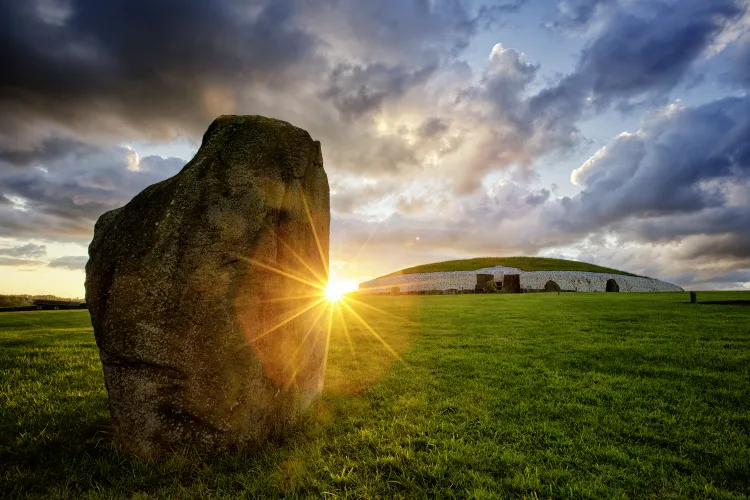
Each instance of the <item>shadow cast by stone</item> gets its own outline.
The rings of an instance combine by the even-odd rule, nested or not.
[[[736,306],[743,306],[750,307],[750,300],[720,300],[718,301],[699,301],[698,304],[701,305],[715,305]]]

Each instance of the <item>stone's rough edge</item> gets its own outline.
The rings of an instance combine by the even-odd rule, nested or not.
[[[504,274],[519,274],[521,278],[521,289],[526,290],[543,290],[547,281],[551,280],[556,282],[562,290],[571,290],[581,292],[605,292],[607,279],[615,279],[619,286],[621,292],[679,292],[684,291],[681,287],[652,278],[582,271],[523,271],[519,269],[499,266],[470,271],[460,271],[410,274],[389,276],[361,283],[358,288],[361,293],[382,293],[390,290],[390,287],[399,286],[402,292],[458,289],[473,290],[476,284],[476,274],[494,274],[496,281],[501,281]]]
[[[97,222],[95,235],[89,248],[90,256],[97,247],[97,243],[101,244],[114,238],[112,230],[116,230],[122,215],[130,208],[137,207],[139,200],[143,201],[165,189],[169,189],[179,182],[182,176],[194,174],[191,169],[202,168],[205,163],[205,156],[217,155],[216,159],[228,169],[232,168],[219,151],[227,141],[227,135],[234,128],[252,120],[260,123],[273,131],[292,131],[292,143],[302,140],[311,146],[309,155],[294,155],[279,166],[293,168],[282,173],[282,179],[294,182],[307,177],[306,172],[313,172],[322,177],[325,188],[325,214],[330,215],[328,192],[329,187],[327,176],[323,167],[320,142],[312,139],[307,131],[283,121],[257,116],[221,116],[215,120],[204,135],[203,142],[195,157],[186,164],[175,176],[150,186],[136,196],[125,206],[103,214]],[[267,435],[267,431],[246,433],[236,439],[225,440],[218,435],[232,436],[238,434],[226,432],[229,421],[222,418],[218,420],[213,417],[211,422],[200,416],[192,414],[185,414],[186,418],[200,428],[189,434],[185,433],[180,422],[172,429],[168,429],[171,441],[166,438],[167,434],[161,430],[148,438],[149,442],[120,442],[125,450],[144,457],[158,454],[171,448],[172,442],[183,441],[200,442],[204,444],[212,444],[231,445],[254,441],[261,434]],[[173,370],[172,367],[152,362],[150,354],[146,360],[120,353],[111,354],[100,345],[100,339],[97,335],[96,339],[100,349],[100,355],[107,383],[107,373],[114,374],[115,378],[123,378],[113,372],[127,367],[156,372],[156,376],[152,374],[145,378],[149,379],[146,385],[156,382],[156,378],[165,378],[162,385],[174,386],[173,380],[186,380],[181,370]],[[97,260],[92,257],[87,264],[87,298],[92,291],[107,303],[112,280],[111,276],[118,266],[108,265],[106,270],[107,276],[97,284],[90,280],[93,267]],[[96,317],[106,315],[108,307],[90,307],[90,311],[96,332]],[[287,411],[289,406],[297,404],[294,393],[291,400],[279,403],[274,408],[280,411]],[[181,404],[169,409],[173,417],[183,415],[183,409]],[[298,160],[308,160],[306,169],[300,167]],[[310,218],[309,211],[306,218],[300,210],[300,221],[306,221]],[[140,432],[126,432],[122,436],[138,435]],[[283,192],[281,204],[286,203],[286,193]],[[279,394],[277,389],[270,399],[278,398]],[[325,248],[326,258],[328,253],[328,242],[326,237]],[[140,401],[132,401],[132,406],[140,406]],[[172,193],[172,205],[178,198]],[[110,409],[114,417],[112,401],[110,397]],[[170,216],[171,207],[166,212],[165,218]],[[163,228],[158,220],[154,227]],[[147,212],[151,212],[150,205],[146,205]],[[154,223],[146,226],[153,230]],[[295,148],[290,153],[300,153]],[[112,254],[112,252],[99,252],[103,254]],[[269,377],[255,377],[261,380]],[[235,404],[228,411],[234,411]],[[143,326],[139,322],[135,328]],[[108,393],[111,389],[108,383],[107,387]],[[223,385],[216,390],[224,390]],[[117,422],[113,425],[117,432]],[[318,158],[314,157],[317,149]],[[158,413],[163,413],[161,406]],[[95,288],[90,290],[89,284]],[[156,419],[161,422],[161,416]],[[201,247],[208,245],[197,245]]]

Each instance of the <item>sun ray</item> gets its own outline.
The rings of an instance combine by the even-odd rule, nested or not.
[[[379,221],[369,235],[367,239],[360,247],[358,252],[350,264],[354,265],[358,262],[361,255],[364,250],[376,233],[380,228],[383,222],[384,221]]]
[[[259,335],[249,341],[250,344],[254,343],[281,327],[317,306],[323,303],[327,299],[323,298],[305,307],[300,311],[299,311],[283,321]]]
[[[281,238],[277,236],[277,240],[282,243],[283,246],[292,253],[292,254],[305,268],[309,270],[320,283],[321,285],[325,286],[326,282],[309,263],[296,252],[291,246],[284,242]]]
[[[355,298],[350,296],[346,296],[343,300],[355,302],[359,305],[363,306],[376,312],[380,314],[386,315],[402,321],[408,324],[413,325],[417,325],[412,321],[402,317],[379,308],[366,303]]]
[[[322,293],[312,293],[314,294],[309,294],[293,296],[271,299],[261,300],[260,303],[274,303],[290,301],[306,299],[320,298],[325,295]]]
[[[407,366],[409,365],[405,361],[375,330],[347,303],[342,301],[341,304],[359,320],[362,324],[383,346],[397,359]]]
[[[252,264],[276,273],[283,276],[293,279],[299,282],[315,288],[325,292],[325,287],[310,281],[274,267],[251,258],[240,257],[246,260]]]
[[[334,307],[338,307],[338,303],[332,303],[330,310],[326,341],[324,358],[323,363],[323,372],[324,376],[323,381],[325,380],[325,376],[327,369],[327,363],[329,351],[332,329],[333,317],[333,313]]]
[[[309,206],[307,202],[306,197],[302,188],[301,182],[298,181],[297,183],[301,197],[313,234],[324,269],[326,274],[330,273],[329,272],[328,263],[325,257],[319,237],[313,221]]]
[[[356,362],[357,357],[348,327],[345,320],[340,304],[337,303],[335,304],[338,314],[349,348],[351,355]]]
[[[293,366],[297,356],[308,338],[317,325],[320,319],[327,309],[333,307],[330,303],[323,307],[312,322],[310,327],[307,331],[290,357],[286,367]],[[301,362],[294,370],[286,386],[287,387],[291,386],[302,364]]]

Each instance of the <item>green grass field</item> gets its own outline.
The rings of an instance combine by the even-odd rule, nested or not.
[[[461,260],[455,260],[426,264],[405,269],[383,276],[383,277],[407,274],[458,271],[473,271],[484,268],[498,266],[512,267],[526,271],[576,271],[617,274],[631,276],[638,276],[626,272],[583,262],[560,259],[533,257],[484,257]]]
[[[265,498],[269,497],[436,498],[746,498],[750,493],[750,293],[699,293],[699,305],[688,304],[688,294],[549,294],[375,297],[357,298],[384,312],[352,302],[353,307],[407,362],[399,363],[352,317],[334,325],[325,396],[306,422],[287,437],[255,450],[207,455],[189,449],[160,461],[137,461],[119,453],[111,443],[106,398],[97,352],[86,311],[7,313],[0,315],[0,498]]]

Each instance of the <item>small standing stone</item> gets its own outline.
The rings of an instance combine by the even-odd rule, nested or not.
[[[690,303],[692,304],[696,304],[697,302],[697,296],[696,292],[690,292]]]

